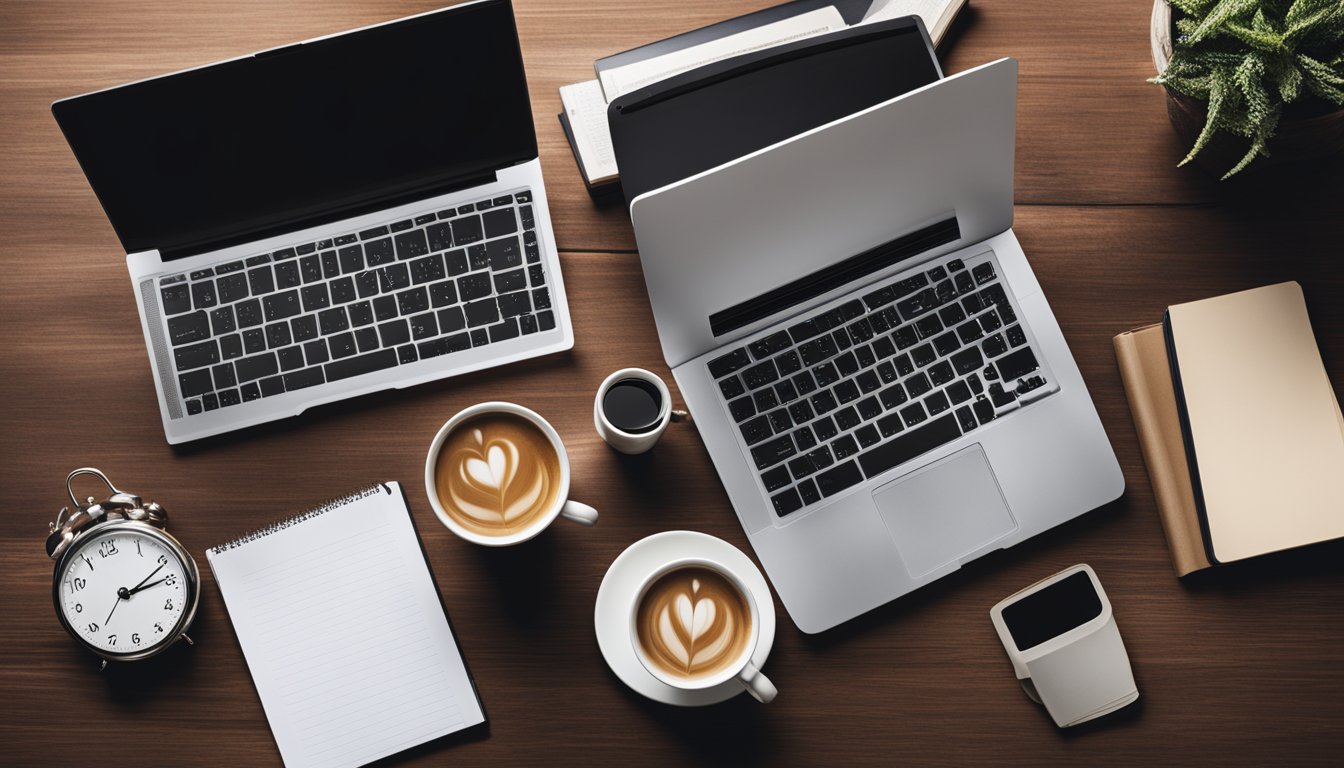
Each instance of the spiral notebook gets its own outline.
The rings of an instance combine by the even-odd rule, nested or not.
[[[394,482],[369,487],[206,551],[285,766],[292,768],[359,766],[485,722],[485,714],[449,622],[400,485]]]

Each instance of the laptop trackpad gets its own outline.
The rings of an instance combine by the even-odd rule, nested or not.
[[[905,566],[912,577],[919,578],[963,557],[1016,530],[1017,525],[1007,506],[982,448],[976,444],[881,487],[873,492],[873,499],[900,552]]]

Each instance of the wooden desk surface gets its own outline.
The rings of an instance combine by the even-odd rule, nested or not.
[[[1247,764],[1327,762],[1344,755],[1344,557],[1336,546],[1179,582],[1173,576],[1109,341],[1120,330],[1157,320],[1167,304],[1293,278],[1303,283],[1327,366],[1336,382],[1344,378],[1344,216],[1338,173],[1320,173],[1295,189],[1252,178],[1227,186],[1173,167],[1184,151],[1168,126],[1162,92],[1148,84],[1148,0],[1061,4],[1035,0],[975,0],[943,50],[949,73],[1007,54],[1021,59],[1015,228],[1070,342],[1125,472],[1128,489],[1123,499],[822,636],[805,636],[784,619],[766,670],[783,692],[768,708],[741,697],[719,707],[685,712],[647,702],[623,687],[601,660],[592,632],[593,601],[606,566],[635,539],[670,528],[696,529],[748,546],[693,428],[673,428],[652,455],[627,460],[604,447],[590,425],[591,394],[605,373],[630,364],[665,373],[628,224],[617,209],[596,210],[585,195],[558,124],[558,85],[590,77],[593,58],[764,5],[710,0],[515,0],[543,160],[578,342],[571,353],[316,410],[295,420],[177,451],[164,444],[122,250],[47,111],[53,99],[430,8],[434,3],[342,0],[163,2],[13,2],[0,5],[0,414],[0,487],[16,499],[0,538],[3,619],[0,623],[0,762],[15,765],[274,765],[280,760],[217,590],[207,568],[195,645],[148,666],[96,672],[52,616],[44,526],[61,504],[65,472],[89,463],[168,506],[176,533],[203,564],[206,546],[366,481],[401,479],[494,725],[488,739],[415,751],[399,764],[545,764]],[[467,404],[503,396],[534,408],[554,422],[568,444],[575,470],[573,494],[603,511],[593,531],[563,525],[531,544],[505,552],[475,550],[438,526],[417,483],[424,449],[441,422]],[[986,614],[1000,597],[1076,561],[1095,566],[1114,604],[1142,694],[1139,705],[1104,723],[1063,734],[1021,693]]]

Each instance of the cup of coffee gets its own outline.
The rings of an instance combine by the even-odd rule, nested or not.
[[[672,410],[670,392],[661,378],[648,370],[637,368],[626,368],[613,373],[606,378],[598,389],[594,404],[594,421],[598,434],[615,450],[628,454],[638,454],[646,452],[654,446],[672,421],[681,421],[688,418],[686,411]]]
[[[487,402],[462,410],[441,427],[430,446],[425,467],[425,481],[428,498],[439,520],[459,537],[484,546],[508,546],[532,539],[560,516],[591,527],[599,515],[594,508],[568,499],[571,474],[567,453],[556,430],[535,411],[507,402]]]
[[[651,675],[671,687],[688,690],[708,689],[732,680],[740,684],[757,700],[767,704],[777,696],[777,688],[751,663],[760,635],[760,616],[752,593],[731,570],[713,560],[692,557],[669,562],[649,575],[637,592],[630,610],[630,635],[636,657]]]

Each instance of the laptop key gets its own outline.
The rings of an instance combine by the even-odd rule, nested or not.
[[[973,414],[973,410],[970,405],[959,407],[955,412],[960,427],[963,432],[968,432],[976,428],[977,424]]]
[[[284,292],[265,296],[262,300],[262,308],[266,322],[286,319],[301,314],[300,296],[298,290],[289,290]],[[240,325],[247,325],[243,322],[242,311],[242,305],[239,305],[239,319]]]
[[[409,274],[406,264],[394,264],[378,269],[380,291],[385,292],[399,290],[409,286]]]
[[[903,350],[907,349],[918,343],[919,337],[913,325],[903,325],[893,332],[891,336],[898,349]]]
[[[411,338],[408,321],[404,319],[397,319],[377,325],[377,331],[384,347],[391,347],[409,342]]]
[[[381,296],[373,300],[373,306],[375,319],[379,321],[390,319],[396,317],[398,313],[397,299],[393,296]]]
[[[932,394],[924,400],[924,404],[930,416],[935,416],[947,410],[950,406],[947,396],[941,390]]]
[[[218,393],[220,407],[227,407],[239,404],[242,400],[237,389],[227,389]]]
[[[411,363],[416,362],[420,359],[414,344],[407,344],[397,348],[398,358],[399,364],[405,365]]]
[[[772,409],[779,405],[779,401],[775,392],[773,389],[763,389],[756,392],[752,395],[757,411],[762,412]]]
[[[486,238],[494,238],[514,233],[518,230],[518,223],[512,208],[500,208],[483,214],[483,226]]]
[[[445,334],[462,330],[466,327],[466,322],[464,313],[461,307],[454,306],[438,311],[437,318],[440,332]]]
[[[235,333],[219,338],[219,342],[221,354],[221,359],[227,361],[242,356],[243,352],[242,345],[242,339],[239,334]]]
[[[463,301],[469,301],[489,296],[493,290],[489,275],[483,272],[479,272],[460,277],[457,282],[457,291]]]
[[[179,374],[179,390],[184,398],[194,397],[213,391],[213,383],[210,369],[203,368]]]
[[[1000,376],[1007,381],[1014,380],[1039,369],[1039,364],[1031,347],[1023,347],[997,360],[996,364]]]
[[[353,280],[349,277],[341,277],[329,283],[330,294],[332,303],[337,304],[343,304],[352,301],[356,298],[356,292]]]
[[[323,368],[316,367],[287,373],[282,376],[285,390],[291,392],[325,383]]]
[[[755,390],[772,383],[778,379],[779,375],[773,361],[767,360],[742,371],[742,379],[749,390]]]
[[[791,380],[799,396],[805,396],[816,390],[817,386],[812,374],[807,371],[802,371],[794,376]]]
[[[473,328],[494,323],[499,320],[499,315],[497,303],[492,297],[481,300],[470,302],[464,306],[468,326]]]
[[[548,331],[555,328],[555,319],[551,310],[537,312],[537,319],[541,331]]]
[[[743,422],[738,426],[748,447],[754,445],[770,437],[775,434],[768,416],[761,415]]]
[[[424,230],[415,230],[395,234],[394,239],[398,260],[404,260],[425,255],[429,252],[429,247]]]
[[[433,312],[426,312],[409,319],[412,338],[418,341],[438,335],[439,331]],[[385,341],[384,346],[391,346]]]
[[[780,331],[748,344],[748,348],[754,358],[760,360],[774,355],[792,346],[792,342],[787,331]]]
[[[927,419],[927,415],[921,403],[915,402],[900,410],[900,414],[907,427],[913,427],[923,422]]]
[[[830,497],[861,482],[864,478],[855,461],[850,460],[818,474],[813,479],[819,491],[823,497]]]
[[[929,368],[927,375],[934,386],[942,386],[955,378],[951,364],[946,361],[942,361]]]
[[[266,346],[266,342],[264,330],[260,328],[252,328],[254,329],[245,330],[242,335],[243,341],[243,346],[247,354],[254,354],[265,350]]]
[[[995,275],[993,264],[989,262],[985,262],[976,266],[972,269],[972,273],[977,284],[982,285],[994,279]]]
[[[815,379],[817,385],[821,387],[827,387],[840,380],[841,376],[835,364],[828,362],[814,368],[811,373]]]
[[[851,435],[844,435],[834,440],[830,445],[838,459],[844,459],[858,452],[859,449],[857,443]]]
[[[174,350],[174,357],[177,371],[185,371],[210,365],[220,362],[220,355],[217,341],[212,340],[180,347]]]
[[[869,449],[857,458],[864,474],[871,478],[962,436],[955,414],[948,413],[916,429],[912,429],[886,442]]]
[[[267,338],[267,342],[268,348],[273,349],[291,344],[292,340],[288,323],[282,321],[267,325],[265,329]]]
[[[434,281],[442,280],[446,277],[442,255],[435,254],[414,260],[410,264],[411,281],[414,286]]]
[[[535,316],[529,314],[525,314],[518,317],[521,333],[527,335],[537,332],[538,328]]]
[[[285,393],[283,378],[280,374],[262,379],[257,382],[260,390],[263,397],[268,397]]]
[[[421,287],[406,290],[396,294],[401,315],[405,316],[419,313],[429,309],[429,297],[425,288]]]
[[[1012,347],[1018,347],[1024,345],[1027,340],[1025,334],[1020,326],[1012,325],[1005,332],[1008,342]]]
[[[1008,345],[1003,335],[996,333],[986,339],[981,344],[981,348],[987,357],[993,358],[1003,354],[1008,350]]]
[[[877,420],[876,424],[881,433],[882,437],[889,437],[899,433],[904,430],[904,425],[898,413],[888,414]]]
[[[358,350],[353,333],[347,332],[337,334],[326,339],[332,359],[338,360],[352,356],[356,354]]]
[[[758,470],[764,470],[794,455],[796,451],[792,439],[786,435],[782,435],[769,440],[751,449],[752,456]]]
[[[234,362],[238,380],[245,383],[269,376],[273,376],[279,372],[277,357],[272,351],[258,355],[239,359]]]
[[[320,312],[316,315],[323,336],[329,336],[349,329],[350,326],[345,308],[341,307],[335,307]]]
[[[790,484],[792,480],[789,473],[785,467],[779,467],[762,474],[761,477],[767,492],[772,492]]]
[[[450,248],[453,245],[451,231],[451,225],[447,222],[441,222],[427,226],[426,231],[428,241],[428,245],[431,252],[436,252]]]
[[[326,362],[330,359],[327,342],[324,340],[319,339],[304,344],[303,346],[306,362],[309,366],[319,365]]]
[[[173,346],[210,339],[211,329],[209,317],[203,309],[189,314],[169,317],[167,323],[169,340]]]
[[[814,448],[817,444],[817,440],[811,428],[805,426],[792,433],[793,438],[796,445],[800,451],[805,451]]]
[[[784,517],[802,508],[803,502],[801,497],[796,489],[789,488],[784,491],[771,497],[771,501],[775,511],[779,517]]]
[[[932,341],[936,352],[941,356],[945,356],[951,354],[959,349],[961,345],[954,331],[950,331],[938,336]]]
[[[884,407],[888,410],[892,410],[907,402],[908,398],[904,388],[899,383],[892,384],[884,389],[879,393],[879,398]]]
[[[203,309],[215,306],[217,302],[214,280],[208,279],[204,281],[191,284],[193,304],[196,309]]]
[[[395,349],[383,349],[373,352],[357,356],[336,360],[323,366],[323,370],[328,381],[336,381],[394,367],[398,364],[398,356]]]
[[[522,266],[523,258],[517,237],[511,237],[492,241],[485,244],[484,249],[490,268],[495,271],[499,271]]]
[[[369,327],[357,329],[354,333],[358,351],[362,353],[370,352],[378,349],[380,345],[379,336],[375,328]]]
[[[498,296],[497,301],[502,317],[515,317],[530,312],[532,308],[529,299],[529,294],[525,291]]]
[[[392,241],[389,237],[363,244],[364,258],[370,269],[388,264],[395,260]],[[355,258],[351,255],[351,264],[353,265]]]
[[[481,220],[478,215],[471,215],[455,219],[451,221],[454,245],[459,246],[480,241],[483,236]]]
[[[968,385],[965,381],[956,381],[948,387],[946,391],[953,404],[960,404],[966,402],[971,398],[972,394]]]
[[[873,424],[868,424],[857,430],[853,433],[862,448],[868,448],[880,441],[880,437],[877,429]]]
[[[754,402],[750,396],[744,396],[729,402],[729,408],[730,414],[735,422],[740,422],[752,416],[756,413]]]
[[[248,402],[254,401],[260,399],[261,395],[259,387],[255,382],[243,385],[240,389],[243,401]]]
[[[291,346],[279,350],[278,354],[281,371],[289,372],[305,367],[305,362],[302,349],[297,346]],[[287,384],[287,389],[294,389]]]
[[[838,405],[834,397],[829,390],[823,390],[811,396],[810,403],[817,414],[825,414],[835,409]]]

